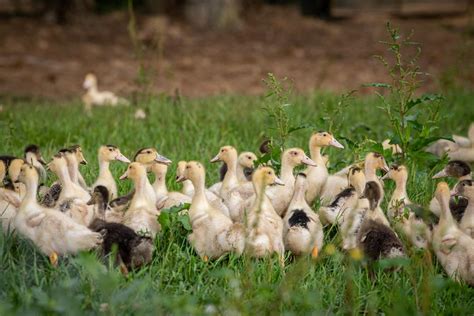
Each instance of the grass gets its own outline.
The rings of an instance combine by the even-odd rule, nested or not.
[[[376,269],[372,279],[365,265],[340,252],[337,246],[339,238],[335,229],[326,229],[325,248],[317,262],[304,258],[295,260],[287,256],[287,266],[281,269],[276,258],[257,260],[227,256],[207,264],[199,259],[187,242],[182,228],[174,227],[158,235],[157,248],[152,265],[125,277],[109,263],[102,264],[92,252],[62,259],[58,268],[51,267],[46,257],[37,251],[31,243],[17,236],[0,234],[0,314],[140,314],[343,314],[471,314],[474,309],[474,289],[449,280],[435,258],[409,248],[410,258],[399,263],[402,268],[392,271],[383,270],[383,265],[395,264],[383,261]],[[153,100],[146,120],[138,121],[133,118],[134,108],[95,109],[93,119],[84,116],[79,103],[56,104],[43,101],[3,99],[4,111],[0,112],[1,154],[22,155],[22,150],[29,142],[40,145],[46,159],[66,145],[82,144],[89,165],[81,169],[88,183],[92,183],[98,170],[96,159],[98,147],[102,144],[116,144],[126,156],[131,157],[141,147],[156,146],[161,153],[173,160],[200,160],[207,169],[207,185],[218,179],[218,167],[208,163],[222,145],[232,144],[239,150],[256,150],[267,130],[267,119],[261,109],[265,101],[259,97],[220,96],[212,98],[174,101],[161,96]],[[379,99],[362,97],[353,99],[341,117],[332,118],[342,124],[336,135],[358,141],[368,138],[383,141],[390,125],[378,107]],[[447,95],[441,113],[440,130],[446,133],[465,133],[470,122],[474,121],[473,92],[454,92]],[[292,121],[302,123],[312,123],[316,129],[325,129],[330,123],[319,120],[323,111],[337,104],[337,96],[317,93],[312,95],[296,97],[293,101]],[[426,205],[432,196],[435,182],[429,178],[433,173],[432,166],[420,165],[413,169],[407,186],[411,200]],[[351,150],[330,149],[331,167],[335,167],[337,162],[350,162],[353,157]],[[306,149],[311,129],[303,129],[292,134],[289,144]],[[112,172],[118,178],[127,166],[118,162],[111,165]],[[180,188],[174,181],[175,163],[168,174],[168,187],[174,189]],[[131,183],[119,182],[120,193],[128,192]],[[387,182],[387,200],[394,185]]]

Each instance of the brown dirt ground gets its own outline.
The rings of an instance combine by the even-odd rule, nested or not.
[[[382,13],[357,13],[349,18],[328,22],[301,17],[296,8],[280,7],[263,7],[257,12],[248,14],[237,31],[212,31],[195,28],[181,21],[140,15],[138,36],[147,47],[144,56],[144,64],[155,72],[150,88],[153,92],[173,93],[178,89],[182,95],[195,97],[225,93],[256,94],[262,93],[265,89],[261,80],[269,72],[291,78],[298,92],[322,89],[339,92],[360,88],[360,84],[387,79],[385,71],[372,56],[376,54],[383,54],[386,50],[378,41],[386,38],[385,23],[389,18],[405,32],[415,29],[415,39],[423,44],[423,53],[420,61],[423,70],[433,75],[426,81],[425,90],[438,89],[438,79],[458,58],[458,54],[463,44],[462,31],[467,27],[469,18],[463,15],[433,18],[419,18],[401,19]],[[98,75],[101,88],[127,95],[139,89],[136,83],[139,61],[135,57],[133,46],[127,31],[128,17],[126,13],[115,13],[103,16],[87,15],[75,18],[69,25],[61,26],[33,19],[23,18],[6,19],[0,22],[0,95],[38,96],[59,99],[79,96],[82,92],[81,86],[85,73],[92,71]],[[160,38],[161,49],[152,48],[156,38]]]

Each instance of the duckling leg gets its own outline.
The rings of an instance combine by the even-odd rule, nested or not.
[[[285,266],[285,261],[284,254],[282,253],[280,254],[279,255],[279,263],[282,268],[286,267]]]
[[[206,255],[205,254],[202,258],[202,259],[204,262],[208,262],[209,261],[209,257]]]
[[[319,250],[317,246],[314,246],[311,253],[311,257],[314,259],[316,259],[317,258],[319,254]]]
[[[57,253],[53,251],[49,256],[50,264],[51,262],[52,266],[57,267],[58,263],[58,257]]]
[[[128,276],[129,271],[128,269],[122,261],[119,266],[120,270],[120,272],[123,274],[121,275]]]

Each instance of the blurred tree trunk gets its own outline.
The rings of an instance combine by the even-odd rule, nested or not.
[[[242,5],[241,0],[188,0],[186,3],[185,14],[187,19],[193,24],[200,27],[207,27],[223,29],[231,29],[240,27],[241,23],[241,17],[240,19]]]

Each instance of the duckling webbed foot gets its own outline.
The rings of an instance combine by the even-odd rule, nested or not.
[[[49,259],[52,266],[57,267],[58,263],[58,256],[56,252],[52,252],[49,256]]]

